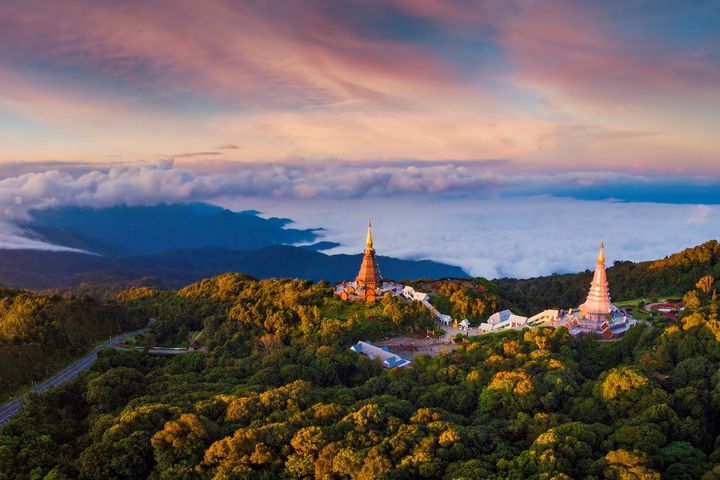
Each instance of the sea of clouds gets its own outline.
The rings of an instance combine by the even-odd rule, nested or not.
[[[295,219],[299,227],[326,226],[325,238],[343,244],[328,253],[357,253],[364,248],[365,232],[368,217],[372,218],[376,250],[382,255],[413,259],[430,259],[461,266],[470,274],[492,278],[505,277],[523,278],[554,273],[575,272],[593,268],[600,240],[605,242],[608,261],[657,259],[679,250],[720,236],[720,210],[717,206],[593,201],[551,197],[473,198],[458,199],[418,197],[410,196],[405,198],[322,201],[308,201],[300,204],[271,201],[263,203],[266,214],[283,214]],[[225,200],[225,205],[239,208],[246,204],[242,201]]]
[[[461,266],[472,275],[524,277],[592,268],[599,241],[605,240],[609,260],[651,260],[720,235],[720,208],[715,205],[672,204],[586,200],[542,194],[542,186],[552,182],[573,186],[629,183],[632,178],[611,172],[567,173],[561,176],[497,173],[493,162],[455,163],[451,162],[354,164],[332,163],[238,164],[207,170],[177,166],[171,161],[122,165],[40,165],[36,171],[23,166],[22,172],[9,169],[0,182],[0,248],[63,249],[29,237],[16,226],[31,210],[66,205],[100,207],[122,204],[130,205],[206,201],[237,210],[257,209],[267,216],[290,217],[301,228],[323,227],[323,239],[343,244],[329,253],[356,253],[363,248],[365,224],[372,217],[379,254],[412,259],[430,259]],[[638,176],[636,180],[647,188],[649,180]]]

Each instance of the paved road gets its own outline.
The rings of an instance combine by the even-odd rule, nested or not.
[[[143,347],[129,347],[119,346],[114,348],[118,350],[133,350],[146,352],[150,355],[161,356],[172,356],[184,354],[202,350],[197,349],[187,348],[165,347],[153,347],[147,350]]]
[[[73,364],[55,375],[45,380],[34,387],[34,392],[39,394],[44,392],[78,376],[80,372],[84,371],[92,366],[97,358],[99,351],[103,349],[113,347],[131,337],[143,334],[154,321],[152,319],[146,328],[141,329],[123,334],[110,340],[103,344],[95,347],[90,353]],[[0,426],[8,422],[11,418],[22,410],[22,398],[18,397],[5,404],[0,407]]]

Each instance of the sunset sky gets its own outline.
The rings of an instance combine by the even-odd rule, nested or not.
[[[720,5],[716,2],[655,1],[449,1],[417,0],[363,1],[80,1],[28,0],[0,2],[0,162],[54,161],[125,162],[171,158],[181,161],[209,159],[255,162],[454,160],[503,160],[520,170],[603,170],[694,175],[714,172],[720,150]]]
[[[72,0],[0,0],[0,248],[57,248],[27,236],[18,225],[33,209],[69,205],[94,207],[201,201],[291,218],[304,227],[324,227],[325,239],[342,243],[333,253],[362,250],[362,231],[369,215],[378,219],[378,249],[390,256],[437,259],[462,266],[478,276],[533,275],[584,269],[601,239],[607,240],[609,259],[653,259],[720,235],[720,3],[715,1],[498,1],[391,0],[387,1]]]

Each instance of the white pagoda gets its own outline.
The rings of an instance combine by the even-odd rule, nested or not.
[[[638,322],[628,312],[613,305],[610,296],[605,264],[604,244],[601,242],[594,274],[586,300],[579,308],[567,310],[546,310],[527,319],[526,326],[544,326],[565,327],[572,336],[591,333],[595,333],[605,339],[617,338]]]
[[[596,321],[601,323],[607,320],[608,315],[612,313],[614,307],[611,302],[608,285],[605,265],[604,244],[601,242],[595,270],[593,278],[587,298],[584,304],[579,307],[583,317],[588,320]]]

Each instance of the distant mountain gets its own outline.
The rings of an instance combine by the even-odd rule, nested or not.
[[[327,241],[323,241],[312,244],[306,245],[298,245],[302,248],[314,251],[323,251],[332,249],[341,245],[340,243]]]
[[[316,241],[317,236],[314,230],[301,230],[286,228],[293,221],[282,218],[260,218],[257,211],[234,212],[216,206],[204,204],[175,204],[137,207],[119,206],[99,209],[70,207],[30,211],[31,219],[19,225],[37,238],[50,243],[114,257],[151,254],[176,249],[226,248],[237,250],[251,250],[274,245]]]
[[[256,210],[235,212],[207,204],[175,204],[137,207],[120,206],[98,209],[70,207],[30,211],[31,219],[19,225],[30,235],[46,242],[81,250],[88,253],[27,250],[0,250],[0,283],[9,286],[45,289],[74,287],[82,283],[121,288],[133,284],[148,284],[169,288],[179,287],[203,278],[230,271],[241,272],[260,278],[275,277],[295,277],[313,280],[337,280],[354,278],[361,261],[361,255],[327,255],[320,252],[340,245],[330,241],[318,241],[317,230],[287,228],[293,221],[285,218],[261,218]],[[468,276],[461,268],[429,261],[409,261],[380,257],[381,267],[389,278],[405,279]],[[304,244],[296,247],[287,244]]]
[[[334,281],[355,278],[363,255],[328,255],[301,247],[285,246],[272,246],[249,251],[215,248],[175,250],[152,255],[121,257],[104,257],[73,252],[55,252],[31,250],[0,250],[0,284],[15,287],[42,289],[73,287],[82,284],[93,284],[121,288],[135,284],[153,285],[165,288],[177,288],[195,281],[229,271],[240,272],[259,278],[282,277]],[[384,276],[393,279],[439,278],[446,277],[468,277],[462,268],[426,260],[420,261],[403,260],[387,257],[378,257],[378,262]]]

